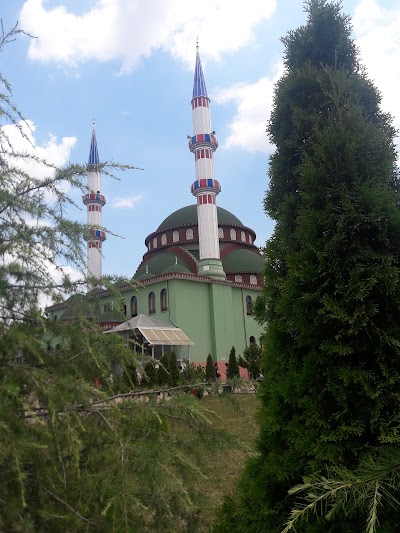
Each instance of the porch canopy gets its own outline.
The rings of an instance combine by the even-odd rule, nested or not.
[[[131,331],[139,330],[150,346],[162,345],[175,346],[189,346],[194,344],[179,327],[173,326],[166,324],[142,314],[137,316],[104,332],[105,334],[112,333],[125,333]]]

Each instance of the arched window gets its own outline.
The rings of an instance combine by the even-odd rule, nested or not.
[[[257,285],[257,279],[256,275],[250,275],[250,284],[255,285]]]
[[[166,245],[167,243],[167,238],[166,234],[163,234],[161,238],[161,243],[162,245]]]
[[[179,242],[179,233],[178,231],[174,231],[173,234],[173,242]]]
[[[191,228],[186,230],[186,239],[188,240],[192,240],[193,238],[193,228],[192,230]]]
[[[253,313],[253,306],[252,299],[249,295],[247,296],[246,297],[246,311],[247,315],[252,315]]]
[[[54,315],[54,319],[52,320],[57,321],[58,320],[58,316],[56,315]]]
[[[136,317],[138,313],[137,312],[137,297],[133,295],[130,301],[131,311],[131,317]]]
[[[157,239],[156,236],[153,240],[153,249],[157,248]]]
[[[218,230],[218,236],[220,239],[224,238],[224,233],[223,228],[219,227]]]
[[[250,345],[254,345],[255,343],[255,338],[254,336],[250,336],[249,341]]]
[[[104,312],[106,313],[114,310],[114,307],[113,302],[108,302],[104,304]]]
[[[238,283],[242,283],[243,279],[242,281],[242,276],[240,275],[235,275],[234,281]]]
[[[252,243],[252,237],[249,233],[248,240],[251,245]]]
[[[168,307],[168,298],[167,291],[165,288],[161,290],[160,295],[161,311],[167,311]]]
[[[156,312],[155,299],[155,293],[153,292],[151,292],[148,297],[149,310],[149,314],[153,314]]]
[[[126,301],[125,299],[122,299],[120,303],[120,311],[125,315],[127,314],[127,310]]]
[[[232,240],[236,240],[236,231],[233,229],[231,229],[230,232],[230,239]]]
[[[242,242],[246,242],[246,236],[244,231],[242,231],[241,234],[241,240]]]

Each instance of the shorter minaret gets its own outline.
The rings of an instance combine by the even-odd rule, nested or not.
[[[208,97],[199,53],[197,45],[196,63],[194,79],[193,94],[191,102],[192,108],[193,130],[194,134],[189,141],[189,148],[195,157],[195,170],[196,180],[191,187],[191,191],[197,200],[197,205],[199,240],[199,253],[198,274],[215,278],[226,278],[220,258],[216,197],[221,190],[220,183],[214,178],[214,153],[218,146],[214,131],[211,131],[210,101]]]
[[[93,127],[87,172],[87,186],[88,192],[82,198],[83,203],[87,206],[87,223],[90,229],[87,238],[87,270],[88,276],[99,279],[102,275],[102,244],[106,238],[105,232],[101,230],[102,224],[102,209],[106,202],[105,198],[101,193],[101,175],[99,169],[99,158],[96,137],[95,124],[93,121]]]

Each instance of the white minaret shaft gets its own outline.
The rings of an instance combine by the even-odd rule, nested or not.
[[[214,153],[218,146],[215,134],[211,129],[210,101],[208,97],[199,53],[197,50],[192,102],[193,134],[189,141],[189,147],[195,158],[195,173],[196,179],[191,188],[192,193],[197,199],[197,204],[200,258],[198,272],[199,274],[212,277],[225,278],[220,255],[216,198],[221,190],[219,182],[215,179],[214,166]]]
[[[105,232],[101,229],[102,225],[102,209],[106,202],[105,198],[101,193],[101,175],[99,169],[99,160],[96,137],[95,126],[93,123],[93,129],[89,157],[87,175],[87,184],[88,192],[82,198],[83,203],[87,206],[87,223],[89,228],[89,232],[87,238],[87,266],[88,276],[99,279],[102,275],[102,244],[106,238]]]

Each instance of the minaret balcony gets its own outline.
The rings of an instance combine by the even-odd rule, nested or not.
[[[94,229],[90,229],[87,235],[84,237],[86,241],[97,241],[104,242],[106,239],[106,235],[104,231],[102,230]]]
[[[201,147],[208,147],[215,151],[218,147],[218,143],[214,134],[208,133],[204,134],[198,134],[190,137],[188,145],[191,152],[193,152],[197,149]]]
[[[196,196],[200,193],[209,191],[217,195],[221,192],[221,187],[218,180],[209,178],[205,179],[196,180],[192,185],[191,188],[191,193]]]
[[[84,204],[84,205],[93,204],[97,204],[103,206],[106,204],[106,200],[104,195],[97,193],[88,193],[81,197]]]

